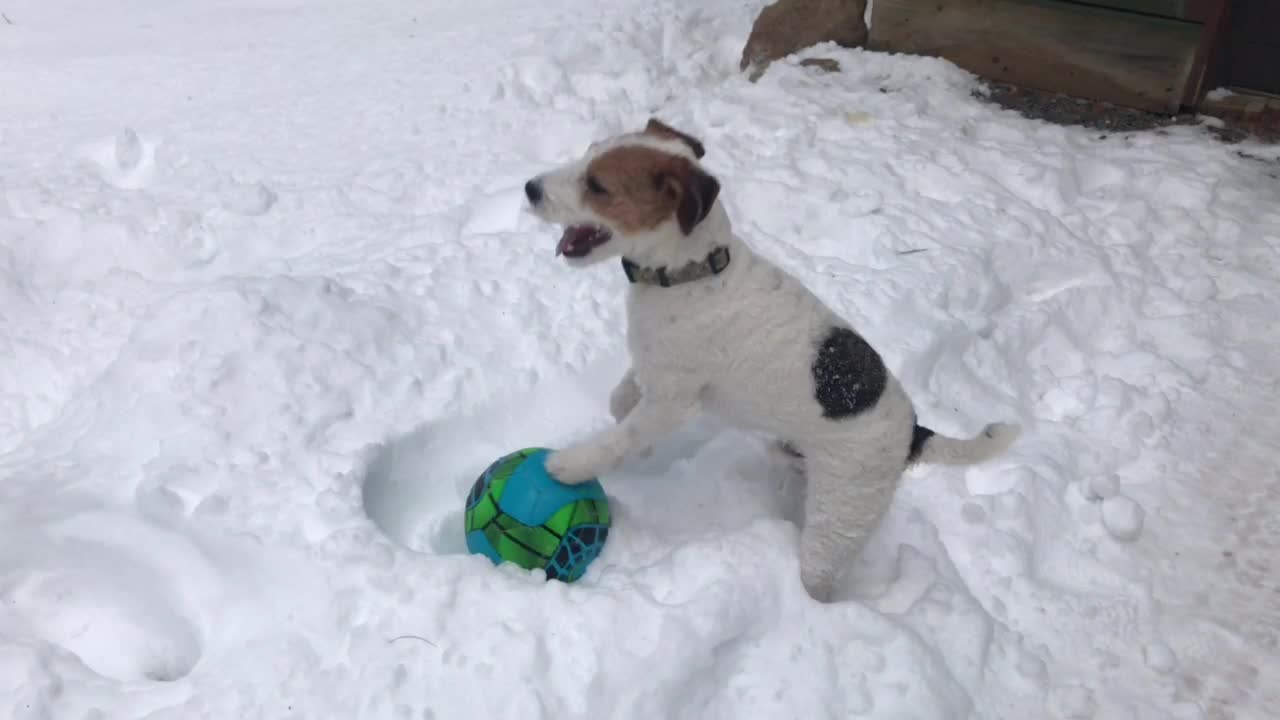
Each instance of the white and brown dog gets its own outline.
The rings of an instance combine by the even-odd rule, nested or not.
[[[565,227],[556,252],[580,268],[618,257],[629,280],[627,338],[633,364],[611,395],[610,408],[618,423],[585,442],[554,452],[547,459],[548,472],[564,483],[580,483],[609,471],[626,458],[644,455],[657,440],[703,410],[734,426],[776,437],[775,446],[801,459],[807,479],[800,553],[801,580],[812,598],[827,601],[840,569],[850,563],[888,508],[903,470],[911,463],[973,464],[1002,453],[1020,433],[1017,425],[994,423],[970,440],[945,437],[917,424],[912,403],[876,351],[855,331],[794,278],[749,249],[733,232],[718,196],[720,183],[698,164],[704,152],[701,142],[654,119],[643,130],[593,144],[583,158],[530,180],[524,187],[533,212],[541,219]]]

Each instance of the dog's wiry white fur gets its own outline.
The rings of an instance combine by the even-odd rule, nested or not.
[[[722,273],[669,288],[632,283],[627,294],[627,337],[632,365],[610,396],[610,409],[618,423],[586,441],[552,453],[547,460],[548,472],[564,483],[578,483],[604,474],[627,458],[644,454],[659,439],[699,412],[710,412],[734,426],[776,437],[776,447],[797,451],[807,479],[800,545],[801,580],[812,597],[826,602],[840,570],[849,565],[890,504],[908,459],[916,416],[910,399],[888,369],[882,395],[860,414],[836,419],[826,417],[815,395],[814,354],[832,329],[850,326],[793,277],[754,252],[732,230],[729,217],[720,202],[686,235],[673,217],[649,230],[623,234],[584,202],[584,173],[592,159],[620,145],[639,145],[698,161],[687,143],[647,133],[630,133],[593,145],[584,157],[536,179],[544,194],[531,208],[542,219],[560,225],[594,224],[612,230],[612,239],[572,265],[592,265],[622,255],[641,265],[675,267],[704,258],[719,244],[729,247],[732,261]],[[972,439],[929,436],[914,462],[964,464],[981,462],[1003,452],[1020,434],[1017,425],[993,423]]]

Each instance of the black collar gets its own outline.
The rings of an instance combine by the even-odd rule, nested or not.
[[[669,287],[701,279],[718,274],[727,268],[731,259],[728,246],[718,246],[702,260],[690,262],[671,271],[664,266],[654,268],[641,266],[626,258],[622,257],[622,265],[629,282]]]

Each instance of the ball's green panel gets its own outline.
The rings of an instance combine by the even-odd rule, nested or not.
[[[503,560],[513,563],[525,569],[534,569],[544,567],[548,559],[539,555],[518,542],[512,537],[504,533],[494,524],[489,526],[484,533]]]
[[[467,531],[478,530],[482,529],[501,513],[499,504],[512,470],[507,470],[505,474],[498,474],[497,470],[487,473],[478,480],[471,493],[473,497],[472,504],[465,510],[465,527]]]
[[[610,525],[610,518],[607,503],[588,498],[577,500],[562,507],[545,523],[546,527],[560,536],[566,535],[570,528],[578,525],[589,524]]]
[[[573,504],[574,512],[571,525],[575,526],[582,525],[610,525],[610,515],[607,503],[593,499],[586,499]]]
[[[490,523],[500,512],[490,491],[482,494],[476,505],[465,512],[465,525],[467,532],[482,529]]]
[[[550,558],[559,546],[560,536],[541,526],[527,526],[520,523],[508,515],[502,515],[497,519],[496,523],[504,533],[521,545],[545,558]]]
[[[495,473],[490,482],[488,493],[495,503],[500,503],[511,474],[510,470],[503,474]]]
[[[562,536],[567,532],[571,524],[572,519],[577,502],[564,506],[553,515],[545,524],[550,530]]]

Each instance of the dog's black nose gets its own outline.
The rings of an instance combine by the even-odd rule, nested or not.
[[[525,185],[525,193],[530,202],[535,205],[541,201],[543,196],[543,191],[540,183],[536,180],[530,180]]]

